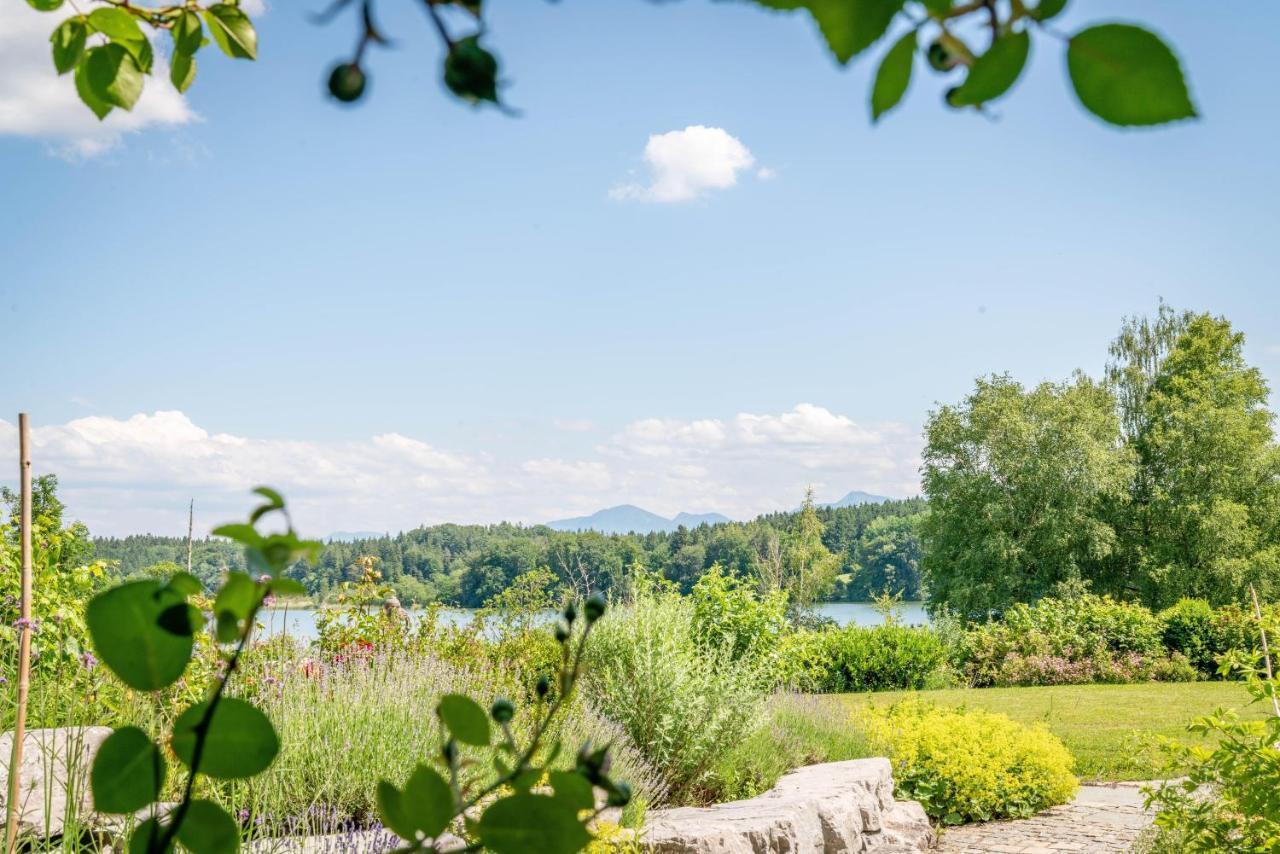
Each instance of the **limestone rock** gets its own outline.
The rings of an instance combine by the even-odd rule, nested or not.
[[[23,756],[19,772],[19,833],[45,837],[61,834],[68,819],[88,826],[92,817],[92,797],[89,786],[89,771],[97,749],[113,731],[107,727],[94,726],[26,730],[23,741]],[[0,809],[4,808],[8,793],[8,770],[13,742],[13,733],[0,733],[0,780],[5,781],[0,796]]]
[[[641,835],[641,847],[652,854],[847,854],[927,851],[935,839],[926,815],[917,802],[894,802],[891,769],[888,759],[876,758],[816,765],[798,769],[784,776],[773,789],[755,798],[704,808],[682,808],[651,811]]]

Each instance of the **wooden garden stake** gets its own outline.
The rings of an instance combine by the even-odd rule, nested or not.
[[[28,417],[24,412],[18,415],[20,462],[20,531],[21,589],[19,635],[19,657],[16,717],[9,766],[6,811],[6,852],[12,853],[16,849],[18,825],[19,787],[28,699],[30,666],[32,586],[32,487]]]

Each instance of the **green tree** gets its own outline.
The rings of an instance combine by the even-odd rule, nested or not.
[[[829,595],[834,586],[840,558],[831,553],[823,543],[824,524],[816,511],[812,487],[807,492],[800,511],[783,539],[780,587],[786,593],[791,607],[802,611],[809,608]]]
[[[1133,468],[1130,453],[1117,442],[1118,426],[1114,398],[1108,390],[1079,373],[1072,381],[1061,384],[1044,383],[1028,391],[1005,374],[979,380],[973,393],[957,406],[944,406],[929,415],[922,478],[931,509],[920,526],[925,548],[922,567],[934,610],[954,610],[965,616],[982,618],[1013,603],[1031,601],[1045,595],[1058,582],[1075,579],[1099,580],[1106,558],[1115,549],[1115,532],[1104,517],[1104,508],[1125,502]]]
[[[919,530],[924,513],[908,516],[889,516],[877,517],[869,522],[855,549],[856,570],[845,588],[846,598],[864,601],[883,594],[914,600],[922,598],[920,567],[922,552]]]
[[[1239,601],[1252,581],[1268,597],[1280,592],[1280,550],[1274,533],[1280,476],[1266,382],[1258,370],[1248,365],[1243,356],[1244,337],[1225,319],[1201,314],[1189,317],[1155,374],[1131,439],[1138,461],[1135,515],[1138,522],[1129,529],[1135,539],[1130,548],[1137,582],[1151,606],[1165,606],[1187,595],[1216,602]]]

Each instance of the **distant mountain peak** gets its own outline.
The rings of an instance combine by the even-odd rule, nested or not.
[[[865,504],[878,503],[882,503],[893,500],[887,497],[872,494],[859,490],[855,490],[848,493],[843,497],[837,501],[821,505],[822,506],[835,508],[855,506]]]
[[[671,532],[681,526],[696,527],[701,524],[718,524],[731,521],[728,517],[718,513],[705,513],[697,514],[682,512],[670,519],[631,504],[623,504],[598,511],[590,515],[550,521],[545,525],[555,530],[570,531],[591,530],[608,534]]]

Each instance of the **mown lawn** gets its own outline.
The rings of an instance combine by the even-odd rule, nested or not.
[[[939,705],[964,706],[1003,713],[1016,720],[1029,723],[1040,722],[1060,738],[1075,757],[1077,774],[1085,781],[1146,780],[1161,776],[1160,752],[1151,746],[1158,735],[1190,740],[1197,738],[1186,732],[1186,725],[1197,716],[1208,714],[1220,707],[1238,708],[1245,717],[1261,718],[1266,712],[1260,705],[1247,705],[1250,698],[1245,688],[1237,683],[1201,682],[1197,683],[1151,683],[1132,685],[1082,685],[1015,688],[998,688],[850,694],[827,698],[853,712],[869,703],[884,705],[914,695]]]

